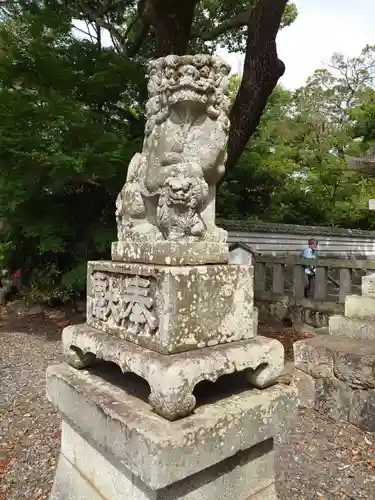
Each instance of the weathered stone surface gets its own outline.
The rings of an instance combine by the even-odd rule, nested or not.
[[[64,351],[69,355],[69,363],[77,369],[82,358],[82,368],[88,366],[88,353],[106,361],[112,362],[119,366],[123,372],[132,372],[146,380],[151,387],[150,402],[157,413],[170,420],[180,418],[192,412],[196,403],[193,391],[198,383],[205,380],[213,382],[225,374],[246,370],[249,382],[256,387],[261,388],[273,384],[284,369],[284,351],[281,343],[276,340],[258,336],[250,340],[227,344],[214,348],[205,348],[189,352],[166,356],[118,338],[110,336],[86,325],[74,325],[63,329],[62,340]]]
[[[325,377],[329,377],[333,375],[333,353],[329,346],[323,341],[328,336],[317,336],[312,338],[295,342],[293,346],[294,354],[295,367],[304,372],[316,378]]]
[[[299,406],[303,408],[314,408],[321,413],[334,420],[348,421],[353,424],[367,431],[375,432],[375,389],[368,390],[356,389],[344,381],[336,378],[324,378],[316,379],[295,368],[291,385],[298,390],[299,402]]]
[[[336,352],[334,358],[334,374],[336,378],[346,383],[353,388],[363,388],[368,389],[375,388],[375,341],[373,346],[370,345],[368,354],[364,355],[362,350],[358,352]]]
[[[300,405],[310,407],[315,403],[315,409],[332,419],[349,421],[365,430],[375,431],[375,341],[356,340],[328,335],[329,336],[317,336],[310,339],[299,341],[294,345],[295,363],[298,369],[295,369],[292,383],[299,391]]]
[[[272,440],[265,441],[249,449],[241,452],[211,467],[169,486],[155,491],[151,489],[129,471],[113,457],[106,457],[96,449],[84,438],[72,429],[68,424],[63,424],[60,460],[54,486],[55,493],[58,489],[62,498],[72,500],[82,500],[82,496],[77,496],[77,491],[97,491],[101,496],[87,497],[104,500],[226,500],[233,497],[237,500],[247,500],[259,492],[266,492],[274,483],[274,456]],[[82,478],[86,478],[86,485],[82,488]]]
[[[249,390],[208,403],[197,408],[194,414],[176,422],[169,423],[151,411],[150,405],[130,394],[123,385],[118,386],[86,371],[78,371],[64,364],[47,368],[47,393],[49,398],[62,414],[63,419],[98,451],[105,450],[105,454],[118,469],[125,468],[153,490],[159,490],[200,472],[274,437],[295,410],[297,401],[296,389],[280,385],[264,390]],[[251,476],[242,480],[251,481]]]
[[[375,341],[375,321],[362,319],[347,318],[343,316],[335,315],[329,318],[329,332],[331,336],[344,337],[351,339],[357,339],[361,341],[366,340]]]
[[[295,366],[299,369],[315,378],[336,378],[348,384],[348,386],[355,388],[370,388],[375,387],[375,342],[368,342],[339,337],[335,337],[330,336],[318,336],[305,340],[298,341],[294,344]]]
[[[341,420],[348,421],[352,398],[353,396],[353,390],[345,383],[333,378],[325,378],[321,379],[317,379],[316,382],[315,409],[334,420]]]
[[[157,492],[150,489],[128,470],[112,457],[106,456],[72,428],[69,424],[63,421],[61,439],[61,451],[52,492],[51,500],[157,500]]]
[[[188,267],[171,267],[102,261],[88,263],[88,272],[87,323],[91,326],[124,339],[165,354],[180,352],[254,337],[256,333],[253,300],[253,270],[252,266],[231,265],[196,266]]]
[[[299,403],[299,407],[304,408],[314,408],[315,404],[315,390],[316,392],[315,383],[315,379],[311,376],[298,369],[294,369],[293,372],[291,385],[297,389],[298,393]]]
[[[362,277],[362,284],[361,286],[362,296],[373,298],[375,298],[375,273],[368,275]]]
[[[347,295],[345,301],[345,317],[349,318],[360,319],[365,319],[375,321],[375,298],[365,296],[355,295]],[[374,337],[375,340],[375,334]]]
[[[279,498],[276,491],[275,485],[270,485],[270,486],[256,493],[247,499],[248,500],[278,500]]]
[[[254,336],[256,336],[258,331],[259,312],[258,307],[254,306],[253,309],[253,320],[252,318],[253,324],[253,330]]]
[[[102,495],[94,488],[92,484],[84,478],[63,455],[60,455],[55,475],[55,478],[49,498],[49,500],[104,500]],[[129,497],[129,500],[141,500],[142,497],[138,498],[134,497]]]
[[[375,432],[375,390],[358,390],[354,391],[351,403],[349,415],[349,422],[360,427],[366,431]]]
[[[135,155],[129,165],[126,182],[116,201],[116,216],[119,241],[149,242],[154,241],[225,241],[227,233],[215,226],[215,200],[216,184],[225,172],[226,148],[230,124],[229,118],[230,102],[228,88],[230,67],[219,57],[207,55],[170,55],[151,62],[149,66],[149,100],[146,106],[147,121],[142,152]]]
[[[147,242],[118,241],[112,243],[112,260],[122,262],[145,263],[157,265],[178,266],[213,264],[227,264],[229,257],[228,245],[224,242],[209,242],[205,241],[199,242],[182,242],[169,241]]]

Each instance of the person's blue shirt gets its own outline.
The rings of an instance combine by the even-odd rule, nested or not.
[[[302,258],[311,259],[316,259],[316,251],[314,251],[311,247],[307,247],[302,251],[301,256]],[[315,274],[315,266],[305,266],[304,269],[306,274],[311,275],[311,274]]]

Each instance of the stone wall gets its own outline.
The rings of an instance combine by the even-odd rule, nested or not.
[[[375,231],[366,231],[354,229],[349,229],[313,226],[305,226],[284,224],[266,223],[258,221],[235,221],[218,219],[217,224],[227,230],[229,243],[241,242],[247,244],[254,250],[263,254],[273,255],[288,254],[299,254],[302,248],[306,246],[308,238],[315,237],[319,240],[319,249],[320,255],[351,256],[349,255],[363,256],[369,258],[375,258]]]

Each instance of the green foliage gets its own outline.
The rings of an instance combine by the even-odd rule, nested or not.
[[[318,224],[336,226],[366,228],[375,227],[368,209],[368,199],[375,197],[375,180],[364,177],[350,170],[347,165],[347,155],[358,155],[375,142],[375,92],[372,87],[375,75],[375,47],[366,46],[357,58],[347,58],[335,53],[328,69],[319,69],[309,78],[305,86],[293,92],[277,87],[271,96],[257,132],[249,144],[241,159],[223,182],[219,193],[218,208],[221,217],[242,218],[253,217],[268,221],[303,224]],[[239,77],[232,77],[230,84],[232,95],[236,93],[240,83]]]
[[[374,143],[375,139],[375,90],[369,89],[364,96],[362,103],[356,108],[352,110],[351,117],[354,122],[354,135],[362,138],[363,148],[361,149],[365,149],[369,146]]]
[[[0,219],[7,225],[2,234],[3,259],[9,267],[23,267],[30,279],[32,296],[39,299],[56,298],[66,299],[72,294],[83,290],[85,278],[84,266],[88,259],[108,255],[110,241],[115,239],[114,200],[125,179],[127,165],[135,151],[141,147],[143,118],[138,97],[143,90],[144,81],[142,68],[118,56],[114,50],[102,47],[87,41],[78,41],[70,34],[70,22],[58,22],[53,11],[44,10],[36,15],[28,13],[21,19],[8,19],[0,24],[0,111],[1,115],[0,132]]]
[[[213,52],[217,45],[224,47],[230,52],[244,51],[247,43],[247,33],[246,26],[242,26],[238,25],[236,29],[223,29],[229,25],[228,21],[243,14],[250,13],[252,8],[256,5],[256,0],[228,0],[224,1],[218,0],[201,0],[196,7],[196,13],[192,30],[193,35],[190,44],[190,50],[197,52],[201,51],[206,52]],[[285,9],[282,22],[282,27],[288,26],[294,22],[297,16],[297,9],[294,3],[288,3]]]

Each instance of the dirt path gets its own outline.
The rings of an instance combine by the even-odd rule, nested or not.
[[[60,349],[59,340],[61,329],[70,321],[57,312],[53,320],[41,316],[21,319],[2,317],[3,325],[0,331],[0,378],[1,382],[0,401],[0,500],[46,500],[51,486],[59,450],[59,437],[60,419],[45,397],[45,370],[47,365],[60,361]],[[335,424],[310,411],[301,411],[296,421],[290,423],[290,429],[283,442],[277,444],[277,464],[279,500],[301,500],[360,499],[375,500],[375,435],[367,434],[347,424]],[[78,318],[74,317],[69,320],[75,322]]]

